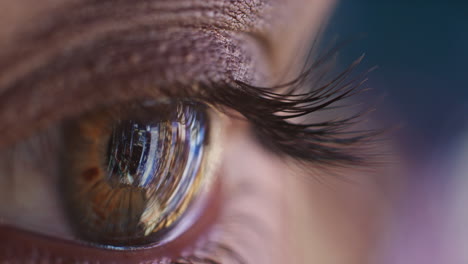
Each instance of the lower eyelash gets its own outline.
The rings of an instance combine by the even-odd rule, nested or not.
[[[199,247],[197,248],[189,255],[181,257],[170,263],[173,264],[218,264],[226,264],[231,263],[248,264],[248,261],[244,258],[242,254],[229,244],[229,240],[223,239],[227,242],[222,241],[225,233],[230,229],[220,224],[212,228],[211,233],[207,239],[203,240]],[[247,221],[238,223],[244,227],[251,227],[253,223]],[[232,220],[228,220],[227,224],[232,224]],[[234,234],[235,229],[230,231]]]
[[[232,263],[247,264],[247,262],[242,256],[229,246],[229,245],[214,241],[206,241],[205,244],[189,256],[181,257],[174,261],[170,262],[170,264],[223,264]],[[223,256],[222,260],[218,260],[219,256]]]

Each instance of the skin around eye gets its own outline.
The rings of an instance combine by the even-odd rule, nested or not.
[[[183,87],[201,88],[199,84],[241,81],[255,85],[268,86],[296,77],[303,63],[293,64],[290,60],[303,56],[300,50],[309,48],[306,40],[316,32],[329,12],[334,0],[236,1],[211,0],[153,1],[46,1],[39,6],[31,0],[0,1],[0,12],[4,23],[0,23],[0,157],[0,262],[24,262],[61,263],[65,262],[134,263],[266,263],[369,263],[368,251],[375,243],[367,237],[374,237],[372,211],[379,200],[372,195],[365,196],[371,187],[357,190],[345,184],[314,184],[314,180],[328,178],[334,171],[286,162],[260,147],[250,134],[252,129],[248,122],[233,120],[226,130],[225,149],[219,157],[218,183],[213,183],[213,195],[206,204],[207,210],[180,237],[163,246],[142,249],[120,250],[113,248],[100,248],[87,244],[72,242],[74,231],[66,228],[69,219],[63,213],[60,191],[55,189],[60,173],[55,165],[61,162],[61,134],[53,129],[43,137],[35,134],[42,129],[55,125],[64,118],[95,110],[96,106],[145,97],[174,96]],[[353,178],[358,172],[345,170],[346,178]],[[42,231],[47,237],[18,229]],[[298,168],[304,169],[299,177],[293,170]],[[19,141],[14,151],[7,148]],[[31,135],[33,140],[20,141]],[[65,237],[65,241],[50,237]],[[158,92],[165,87],[167,94]]]

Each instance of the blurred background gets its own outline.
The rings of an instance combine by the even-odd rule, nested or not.
[[[384,124],[397,124],[402,126],[394,135],[408,181],[395,203],[396,219],[389,222],[388,231],[389,237],[383,246],[382,263],[394,264],[405,263],[468,263],[468,72],[468,1],[407,1],[387,0],[377,1],[369,0],[345,1],[339,2],[325,34],[325,39],[343,39],[360,36],[340,52],[339,61],[345,66],[365,52],[366,56],[361,66],[364,70],[376,65],[379,69],[371,73],[368,86],[373,88],[373,96],[384,96],[382,100],[378,100],[378,109]]]

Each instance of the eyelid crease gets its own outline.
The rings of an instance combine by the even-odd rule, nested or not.
[[[84,46],[55,58],[45,66],[20,79],[0,95],[0,147],[27,136],[33,131],[44,128],[53,121],[57,121],[66,116],[76,116],[83,112],[90,111],[97,105],[107,105],[123,101],[136,100],[146,97],[157,98],[162,96],[175,97],[187,97],[202,93],[199,83],[207,83],[211,86],[224,80],[231,79],[252,80],[260,69],[256,65],[255,55],[252,46],[257,44],[248,36],[235,34],[231,32],[220,33],[211,30],[182,28],[169,32],[162,30],[159,34],[148,34],[148,28],[139,31],[121,32],[106,37],[97,41],[95,46]],[[217,86],[221,89],[228,87]]]

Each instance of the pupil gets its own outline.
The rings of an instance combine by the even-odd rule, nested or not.
[[[142,174],[147,164],[151,141],[157,139],[152,139],[151,134],[151,130],[159,130],[160,123],[153,127],[148,126],[132,121],[123,121],[114,128],[108,146],[107,157],[108,171],[107,176],[109,181],[113,186],[128,185],[132,185],[137,186],[141,184]]]

